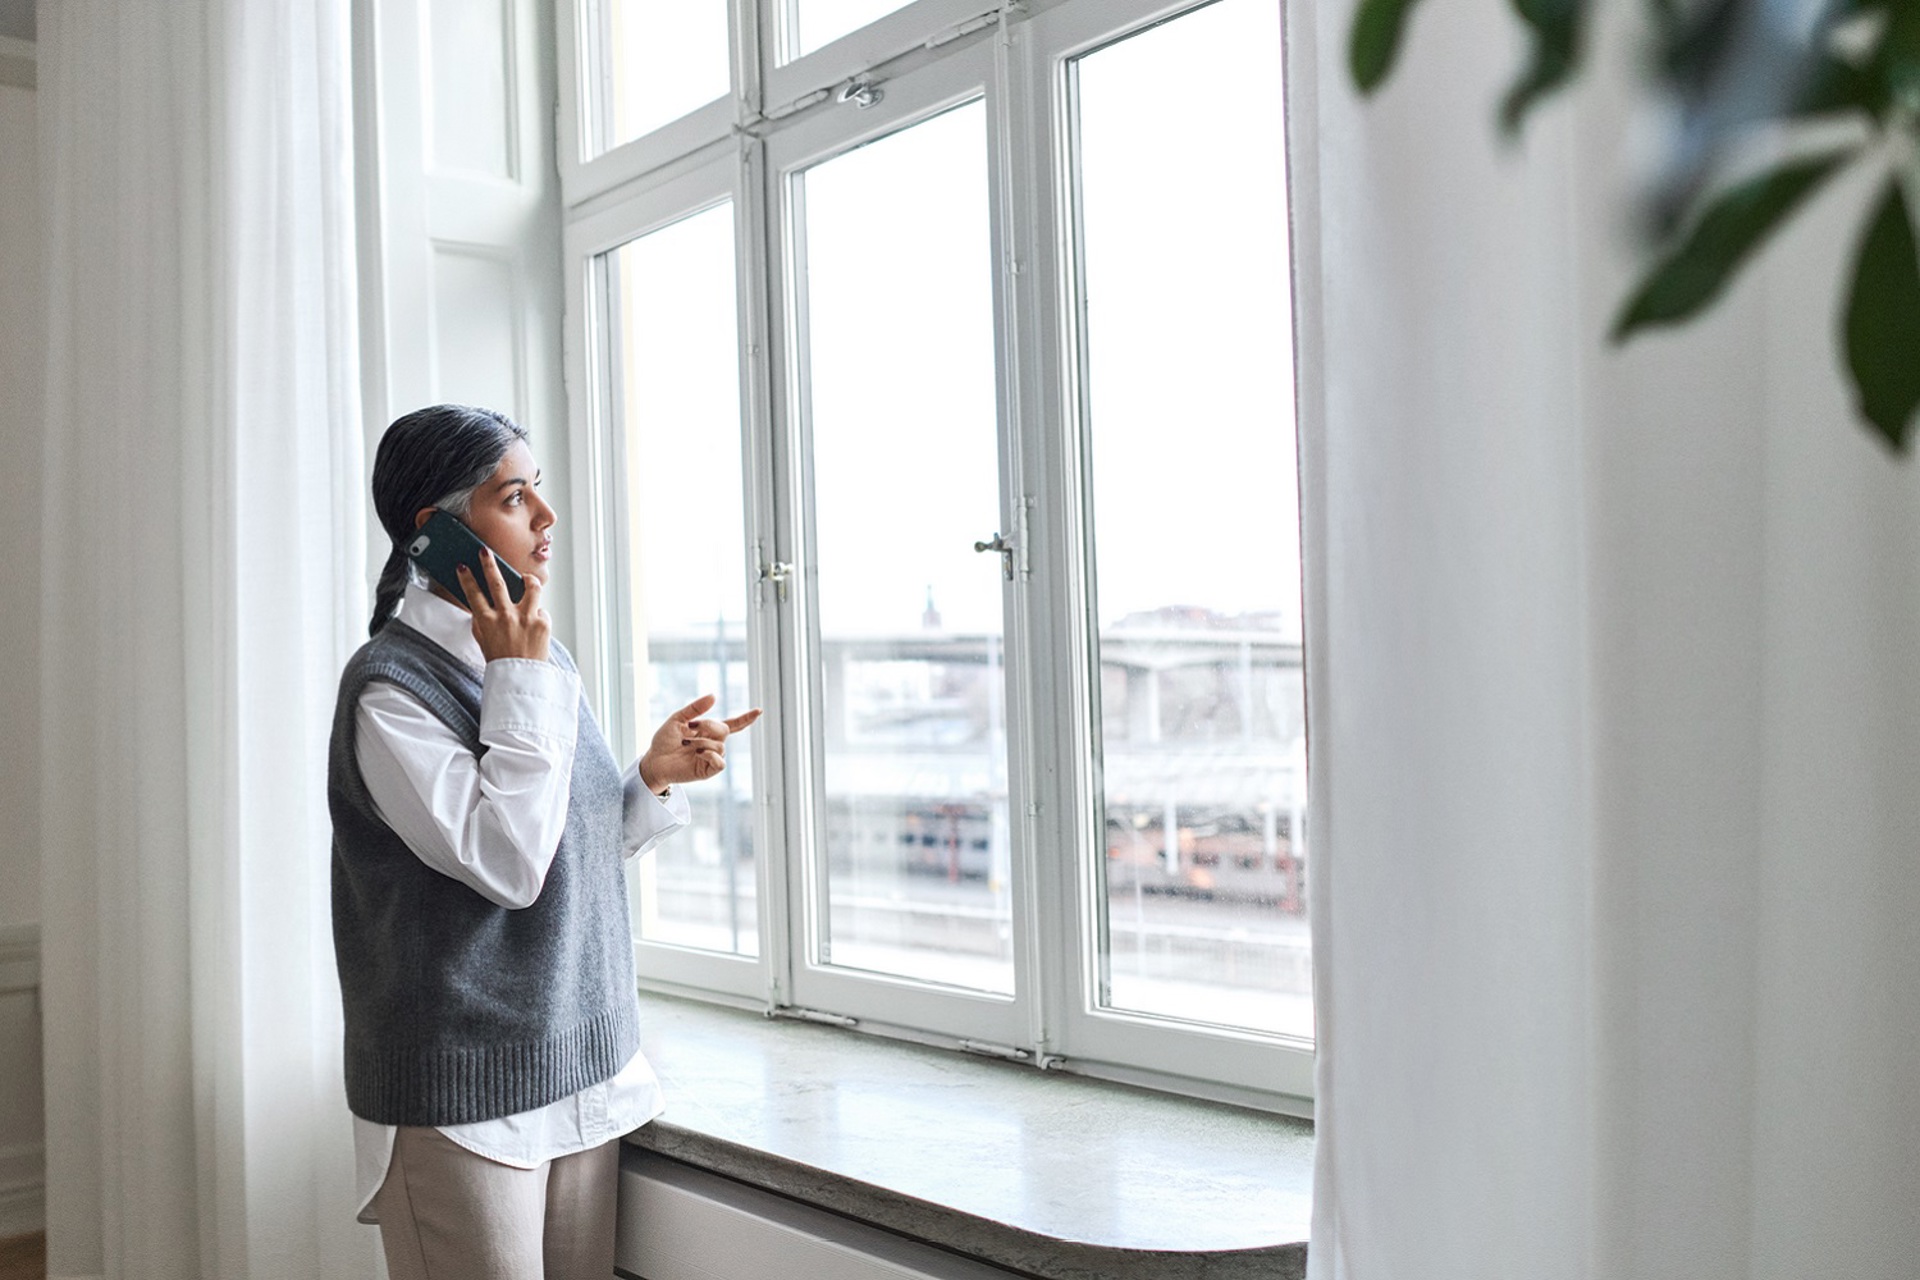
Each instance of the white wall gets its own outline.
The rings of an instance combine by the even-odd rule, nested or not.
[[[40,553],[43,518],[35,476],[41,471],[42,305],[36,95],[33,89],[0,82],[0,470],[16,478],[0,508],[0,651],[5,654],[10,676],[0,683],[0,724],[10,745],[0,758],[0,938],[0,1238],[39,1228],[43,1217],[43,1126],[39,1006],[33,983],[36,971],[40,881],[39,754],[29,747],[39,736]]]
[[[561,278],[559,188],[552,141],[557,72],[553,0],[355,0],[357,140],[360,193],[362,366],[369,460],[387,423],[405,412],[439,401],[498,408],[528,428],[550,493],[570,496],[565,401],[561,369]],[[573,617],[571,588],[562,574],[544,599],[555,617]],[[369,524],[370,584],[391,548],[376,524]]]

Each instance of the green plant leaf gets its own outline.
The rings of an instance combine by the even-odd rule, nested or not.
[[[1898,177],[1891,179],[1860,243],[1844,324],[1847,363],[1855,384],[1860,414],[1897,450],[1903,451],[1920,401],[1920,269],[1911,222]]]
[[[1897,0],[1831,0],[1817,20],[1823,26],[1829,26],[1866,12],[1890,9]]]
[[[1905,100],[1910,106],[1920,94],[1920,6],[1905,2],[1892,8],[1881,41],[1876,62],[1888,94],[1894,100]]]
[[[1885,106],[1885,95],[1878,81],[1865,70],[1825,52],[1815,51],[1806,60],[1804,78],[1798,92],[1787,106],[1786,115],[1815,116],[1839,111],[1856,109],[1877,117]]]
[[[1745,0],[1709,0],[1683,9],[1675,7],[1663,11],[1661,17],[1663,27],[1658,60],[1664,79],[1696,94],[1711,78],[1714,72],[1725,59],[1739,32],[1740,21],[1746,10]]]
[[[1618,343],[1641,328],[1687,320],[1714,300],[1734,273],[1771,230],[1857,150],[1851,147],[1786,164],[1724,191],[1708,206],[1683,243],[1651,270],[1623,308],[1613,328],[1612,339]]]
[[[1528,110],[1543,97],[1566,81],[1577,66],[1587,0],[1513,0],[1514,10],[1531,31],[1532,41],[1529,63],[1503,100],[1500,117],[1503,129],[1510,134],[1517,130]]]
[[[1349,56],[1351,73],[1357,87],[1364,93],[1371,93],[1384,79],[1392,67],[1407,17],[1416,0],[1362,0],[1354,18],[1350,34]]]

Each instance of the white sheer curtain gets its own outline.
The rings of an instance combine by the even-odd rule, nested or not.
[[[1492,106],[1519,58],[1512,16],[1493,0],[1417,9],[1399,70],[1377,102],[1356,101],[1344,62],[1350,6],[1290,6],[1296,142],[1318,200],[1303,211],[1303,246],[1319,245],[1320,272],[1304,284],[1325,314],[1306,351],[1306,524],[1324,556],[1310,585],[1314,789],[1319,1161],[1310,1272],[1318,1280],[1700,1280],[1913,1276],[1920,1249],[1920,937],[1913,892],[1920,813],[1920,463],[1893,460],[1854,423],[1833,350],[1834,314],[1861,191],[1835,190],[1705,322],[1612,353],[1603,336],[1631,269],[1625,223],[1635,174],[1627,33],[1603,29],[1597,66],[1577,94],[1540,112],[1515,147],[1495,142]]]
[[[347,0],[52,0],[39,6],[39,64],[49,287],[44,666],[44,931],[50,1273],[57,1276],[319,1277],[371,1274],[375,1241],[351,1220],[351,1148],[339,1076],[337,994],[330,947],[324,770],[334,677],[364,624],[362,464],[355,349],[353,190]]]

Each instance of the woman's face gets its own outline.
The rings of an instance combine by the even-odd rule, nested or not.
[[[552,531],[558,517],[536,490],[542,476],[527,445],[516,440],[491,476],[474,489],[466,523],[502,560],[523,575],[546,583],[550,578]],[[426,510],[418,518],[424,521]]]

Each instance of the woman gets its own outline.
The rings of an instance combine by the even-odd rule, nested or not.
[[[623,776],[582,699],[578,674],[539,603],[550,574],[555,520],[522,428],[491,410],[441,404],[400,417],[381,438],[371,482],[376,513],[394,545],[378,584],[370,641],[349,660],[340,685],[329,766],[335,942],[345,1010],[347,1095],[355,1120],[362,1220],[379,1223],[391,1276],[550,1280],[612,1274],[619,1135],[659,1114],[659,1085],[638,1047],[638,1013],[622,863],[689,820],[679,786],[720,772],[727,737],[757,720],[757,709],[727,720],[702,718],[714,700],[704,696],[669,718]],[[483,584],[460,568],[466,604],[412,574],[403,546],[436,508],[460,518],[486,545]],[[509,602],[498,564],[504,561],[527,581],[522,601]]]

